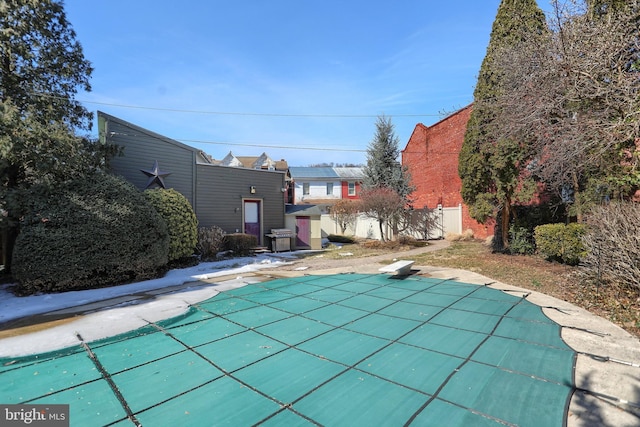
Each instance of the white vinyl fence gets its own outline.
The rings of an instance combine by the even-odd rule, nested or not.
[[[442,229],[440,237],[444,237],[446,233],[460,234],[463,232],[462,221],[462,205],[458,205],[457,207],[450,207],[442,208],[442,214],[441,219]]]
[[[429,235],[429,239],[436,239],[444,237],[446,233],[462,234],[462,206],[452,207],[443,207],[439,205],[433,212],[433,221],[435,225],[430,230]],[[359,238],[380,239],[380,234],[378,221],[360,214],[353,225],[347,228],[344,234],[354,236]],[[322,214],[321,219],[322,238],[332,234],[342,234],[339,225],[333,220],[329,214]],[[384,232],[386,237],[392,234],[390,227],[385,226]],[[424,236],[414,235],[414,237],[421,239]]]

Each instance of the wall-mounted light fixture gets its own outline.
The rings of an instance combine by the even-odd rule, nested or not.
[[[250,186],[250,192],[251,194],[255,194],[256,193],[256,189],[255,186]]]

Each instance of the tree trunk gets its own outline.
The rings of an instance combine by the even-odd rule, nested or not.
[[[17,237],[19,233],[19,221],[13,214],[12,210],[8,209],[6,221],[9,223],[4,227],[0,228],[0,241],[2,245],[2,260],[4,267],[4,274],[11,274],[11,265],[13,251]],[[19,166],[15,164],[11,164],[2,171],[3,176],[6,180],[6,191],[9,192],[18,188],[18,184],[22,178],[24,179],[23,169]]]
[[[511,213],[511,208],[510,201],[506,200],[503,205],[501,215],[501,227],[502,237],[503,249],[507,249],[509,246],[509,225]]]
[[[11,261],[13,250],[17,236],[18,232],[17,227],[13,226],[3,227],[0,231],[1,235],[2,251],[2,263],[4,266],[4,274],[11,274]]]
[[[379,225],[379,229],[381,237],[381,241],[385,242],[385,239],[383,231],[383,221],[380,220],[378,221]]]
[[[576,219],[578,223],[582,223],[582,208],[580,198],[580,189],[577,176],[574,172],[572,175],[574,195],[574,203],[576,215]]]

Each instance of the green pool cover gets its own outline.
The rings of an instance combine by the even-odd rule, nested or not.
[[[227,291],[192,307],[187,314],[125,334],[51,353],[0,361],[0,404],[69,404],[71,426],[160,426],[308,426],[315,425],[338,426],[565,426],[568,404],[574,389],[575,352],[560,339],[560,327],[544,315],[541,308],[523,299],[488,287],[415,276],[399,279],[385,275],[342,274],[279,279]]]

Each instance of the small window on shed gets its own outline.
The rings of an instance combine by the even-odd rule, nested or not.
[[[356,187],[355,182],[349,182],[348,185],[348,195],[351,196],[355,196],[356,194]]]
[[[309,183],[303,183],[303,195],[309,195]]]

